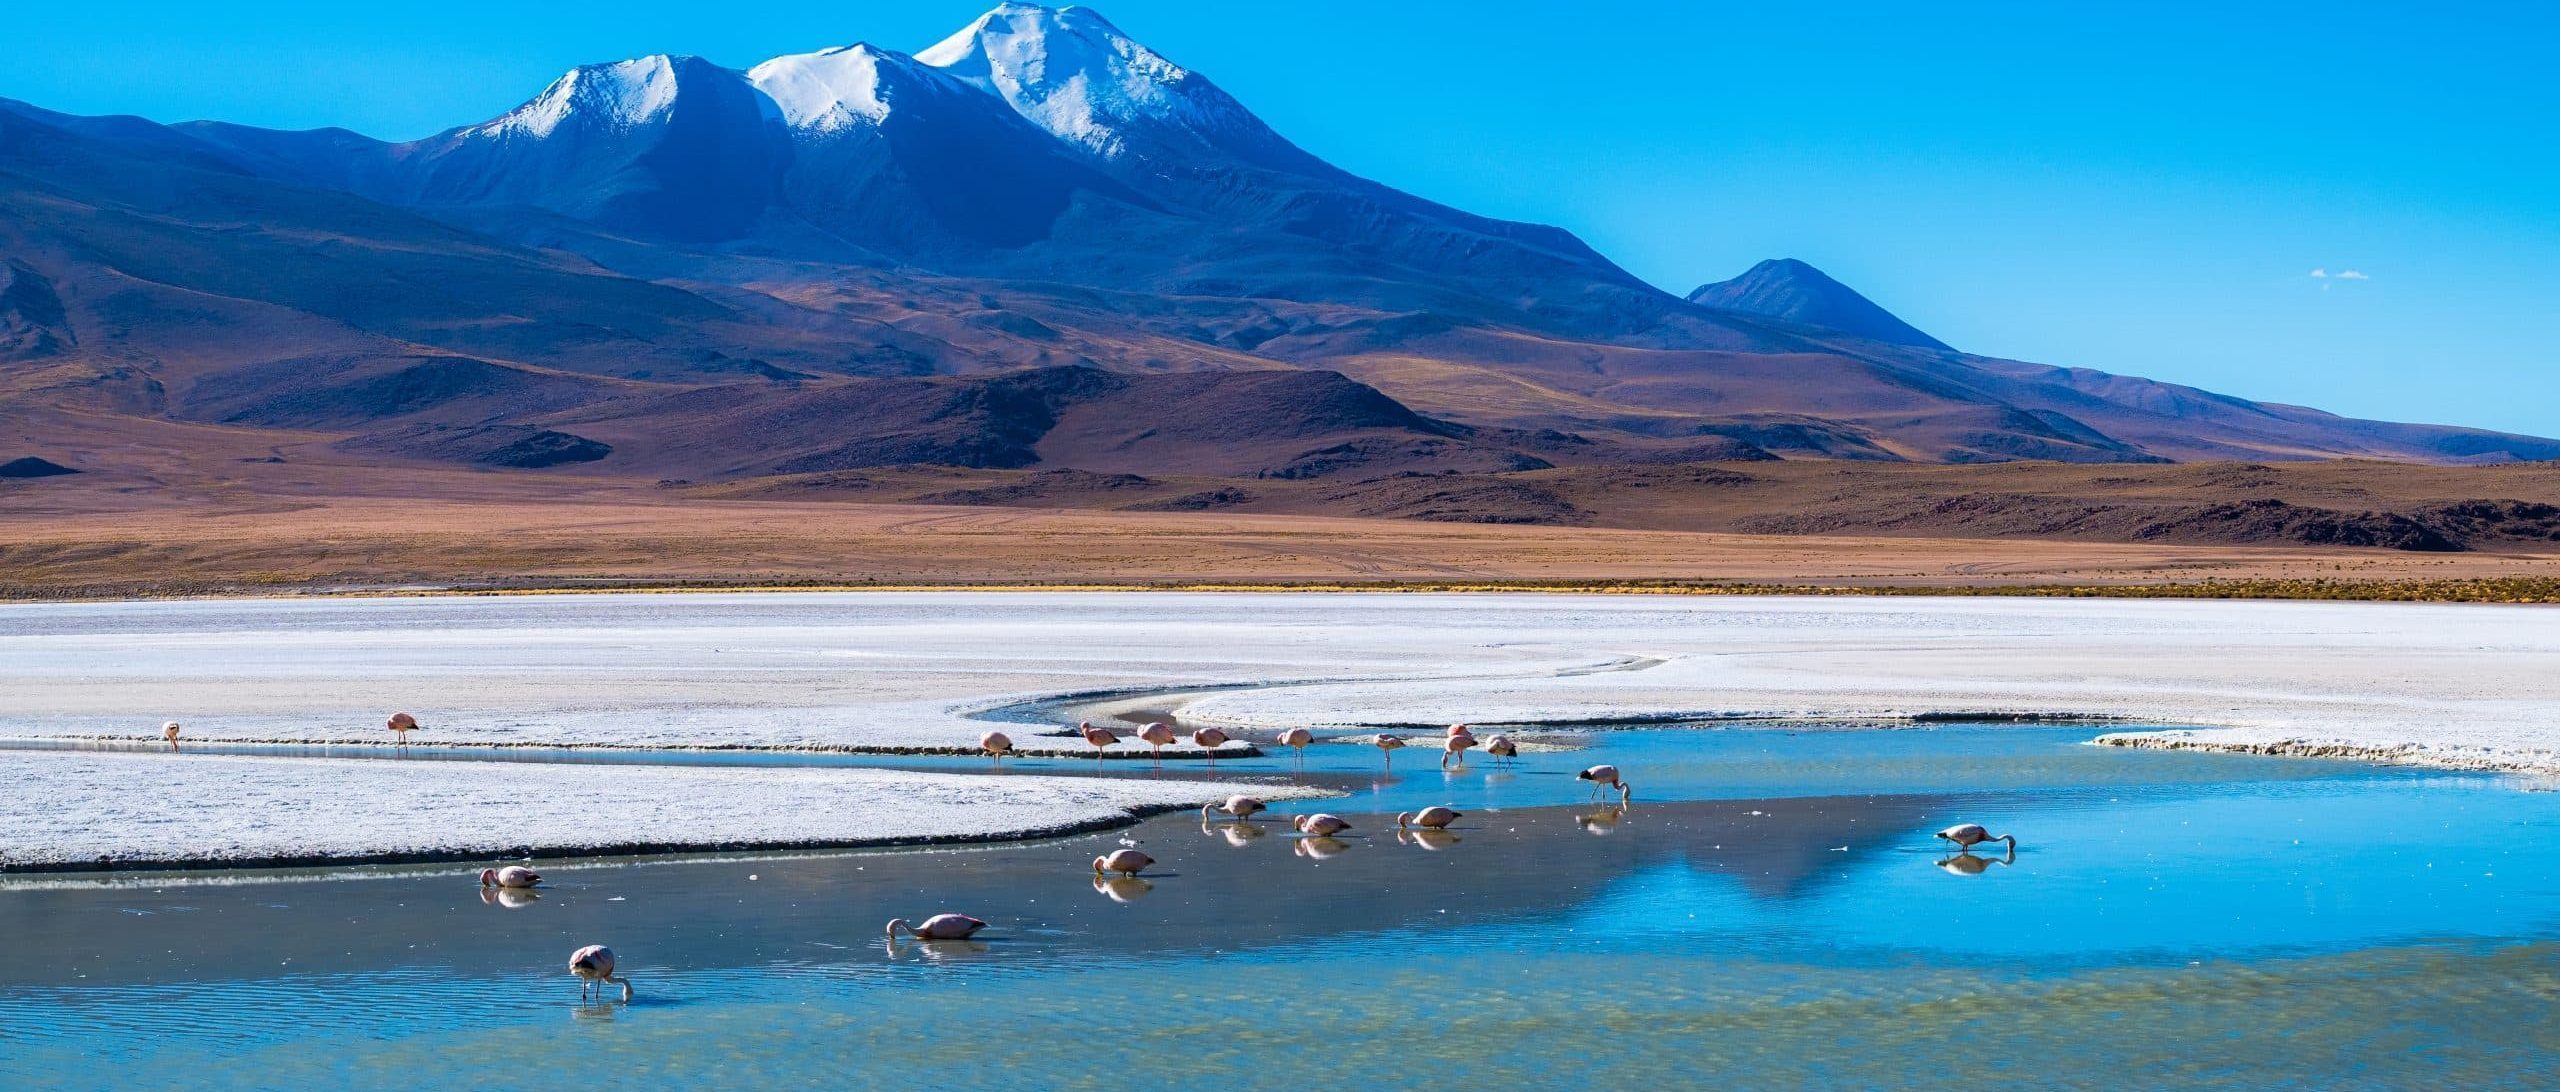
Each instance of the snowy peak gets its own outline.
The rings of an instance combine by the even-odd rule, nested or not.
[[[1710,308],[1778,319],[1798,324],[1834,330],[1877,341],[1941,349],[1950,347],[1915,328],[1813,266],[1796,259],[1764,260],[1734,279],[1702,285],[1687,297],[1690,302]]]
[[[1052,134],[1110,160],[1145,154],[1148,145],[1180,137],[1257,159],[1287,145],[1233,99],[1206,80],[1126,36],[1096,12],[1080,7],[1053,8],[1006,2],[947,39],[915,55],[917,60],[1003,98],[1021,115]]]
[[[630,129],[663,120],[676,104],[680,84],[721,70],[700,59],[660,54],[621,62],[580,66],[561,76],[532,101],[472,131],[479,134],[547,137],[570,121]]]
[[[818,52],[773,58],[748,71],[746,79],[775,103],[787,125],[796,130],[826,133],[862,126],[875,126],[886,120],[894,106],[908,96],[942,89],[963,90],[940,71],[921,65],[913,58],[863,43]]]

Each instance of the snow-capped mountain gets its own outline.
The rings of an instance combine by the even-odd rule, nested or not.
[[[87,407],[294,428],[429,427],[500,440],[606,405],[644,405],[657,423],[613,440],[712,435],[754,447],[758,420],[795,412],[813,445],[875,397],[829,385],[888,377],[976,377],[1028,367],[1160,372],[1334,368],[1452,426],[1431,435],[1368,436],[1317,461],[1327,466],[1430,466],[1450,441],[1499,435],[1540,460],[1732,458],[1738,453],[1933,460],[2380,457],[2487,461],[2560,456],[2555,442],[2467,430],[2353,421],[2142,380],[1958,354],[1805,264],[1775,261],[1683,300],[1638,281],[1562,229],[1476,217],[1346,173],[1293,145],[1214,84],[1085,10],[1006,3],[915,56],[863,43],[774,58],[743,69],[671,54],[578,67],[500,116],[396,145],[342,130],[279,132],[233,125],[76,117],[0,102],[0,357],[56,370],[37,391],[76,390]],[[1061,407],[1003,383],[930,389],[911,424],[939,440],[885,443],[863,459],[960,451],[981,440],[934,399],[1026,399],[997,418],[1028,423]],[[1283,411],[1336,418],[1284,384],[1256,388],[1287,406],[1231,408],[1204,437]],[[767,401],[759,382],[825,388],[787,406]]]
[[[1321,163],[1287,142],[1223,90],[1122,33],[1098,13],[1081,7],[1052,8],[1006,2],[940,43],[918,53],[916,59],[1003,98],[1013,109],[1045,131],[1105,159],[1164,158],[1212,149],[1259,165],[1291,170],[1321,168]]]

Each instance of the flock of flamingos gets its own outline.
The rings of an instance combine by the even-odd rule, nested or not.
[[[631,980],[616,973],[617,956],[605,945],[585,945],[570,955],[569,971],[581,980],[581,1000],[600,994],[606,985],[620,985],[623,1002],[633,999]],[[989,924],[966,914],[940,913],[915,923],[901,917],[887,922],[883,933],[893,940],[902,932],[921,941],[966,940]],[[1520,751],[1516,742],[1499,732],[1480,744],[1467,724],[1450,725],[1442,739],[1441,768],[1463,765],[1466,753],[1480,746],[1500,762],[1515,762]],[[1135,878],[1157,862],[1131,844],[1092,859],[1096,879],[1109,875]],[[482,870],[479,877],[483,891],[521,891],[537,887],[543,878],[531,868],[512,865]],[[2005,842],[2013,857],[2017,845],[2013,835],[1992,835],[1981,824],[1965,823],[1938,832],[1935,837],[1953,844],[1961,854],[1993,841]],[[1615,789],[1621,808],[1631,801],[1632,790],[1615,765],[1601,764],[1582,769],[1575,778],[1592,783],[1594,795]],[[1418,827],[1425,831],[1442,831],[1465,813],[1437,805],[1395,816],[1399,832]],[[1351,822],[1319,811],[1290,819],[1291,828],[1311,838],[1328,838],[1353,828]],[[1269,809],[1262,799],[1240,794],[1202,805],[1202,817],[1218,811],[1240,821]],[[1162,748],[1181,739],[1173,724],[1157,721],[1139,728],[1135,738],[1153,747],[1160,764]],[[1075,730],[1094,749],[1097,759],[1123,738],[1111,730],[1084,721]],[[1219,751],[1232,740],[1229,734],[1212,726],[1190,732],[1191,743],[1205,751],[1213,765]],[[996,764],[1017,748],[1004,732],[988,731],[978,745]],[[1292,748],[1300,759],[1316,737],[1306,728],[1289,728],[1276,737],[1278,744]],[[398,711],[385,724],[402,746],[421,723],[411,714]],[[1381,732],[1373,740],[1391,770],[1394,751],[1410,745],[1404,737]],[[163,737],[173,750],[178,749],[182,726],[173,720],[163,726]]]

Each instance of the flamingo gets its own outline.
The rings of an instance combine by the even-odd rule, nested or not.
[[[1386,759],[1386,765],[1388,769],[1392,768],[1392,751],[1406,746],[1405,739],[1389,733],[1380,733],[1375,740],[1375,745],[1380,748]]]
[[[1156,722],[1147,725],[1139,731],[1138,738],[1150,744],[1154,751],[1156,763],[1160,765],[1162,747],[1176,741],[1178,737],[1174,728],[1170,723]]]
[[[1452,822],[1462,817],[1462,813],[1443,806],[1429,806],[1417,813],[1400,813],[1397,817],[1397,825],[1400,830],[1412,825],[1430,829],[1444,829]]]
[[[1994,841],[2006,841],[2010,853],[2014,855],[2016,844],[2015,836],[2007,835],[1992,836],[1981,824],[1966,823],[1953,826],[1937,833],[1935,837],[1954,843],[1961,852],[1969,852],[1975,846]]]
[[[1130,876],[1135,876],[1155,863],[1153,858],[1135,849],[1123,848],[1093,859],[1093,870],[1098,877],[1107,871]]]
[[[387,721],[387,728],[394,733],[399,745],[403,746],[407,745],[407,734],[420,726],[416,718],[407,712],[395,712]]]
[[[1213,809],[1223,811],[1239,820],[1248,819],[1252,816],[1267,809],[1267,805],[1259,799],[1245,795],[1232,795],[1222,802],[1203,803],[1201,814],[1204,822]]]
[[[919,924],[912,924],[905,918],[891,919],[884,928],[884,935],[893,940],[902,928],[912,937],[926,941],[965,940],[987,926],[986,922],[967,915],[955,913],[940,913],[927,918]]]
[[[537,886],[541,881],[540,875],[533,870],[523,866],[511,865],[500,868],[485,869],[479,874],[480,883],[484,890],[491,888],[504,888],[525,889]]]
[[[1506,763],[1516,758],[1518,751],[1517,744],[1505,734],[1496,734],[1489,739],[1485,745],[1489,755]]]
[[[178,750],[181,727],[180,723],[176,721],[169,721],[163,725],[163,737],[173,751]]]
[[[1088,722],[1083,722],[1078,725],[1078,732],[1088,744],[1094,747],[1098,763],[1103,758],[1105,749],[1119,743],[1121,737],[1107,729],[1095,727]]]
[[[1464,766],[1464,753],[1478,744],[1475,737],[1463,731],[1464,725],[1454,727],[1444,741],[1444,754],[1440,764],[1443,769],[1449,768],[1453,759],[1459,765]]]
[[[614,976],[617,961],[615,955],[609,948],[601,945],[589,945],[575,951],[569,960],[569,969],[582,980],[582,998],[586,997],[586,991],[594,990],[607,983],[621,985],[623,992],[623,999],[627,1004],[632,998],[632,986],[628,978]]]
[[[1303,727],[1294,727],[1281,732],[1277,740],[1278,745],[1290,747],[1296,752],[1295,757],[1299,763],[1303,764],[1303,753],[1306,747],[1314,741],[1311,731]]]
[[[1218,750],[1231,739],[1226,732],[1214,727],[1204,727],[1193,731],[1191,738],[1193,743],[1207,751],[1209,760],[1214,763]]]
[[[1617,788],[1621,793],[1621,803],[1622,807],[1631,797],[1631,787],[1622,780],[1619,770],[1613,765],[1604,764],[1591,767],[1577,774],[1577,779],[1594,782],[1595,794],[1601,787]]]
[[[1472,734],[1468,724],[1452,724],[1446,730],[1446,736],[1453,737]]]
[[[1314,813],[1300,817],[1294,821],[1294,827],[1303,834],[1318,837],[1329,837],[1352,828],[1350,823],[1329,813]]]
[[[1002,757],[1013,749],[1013,743],[1007,735],[999,731],[989,731],[982,736],[979,745],[983,751],[989,754],[997,765],[1001,764]]]

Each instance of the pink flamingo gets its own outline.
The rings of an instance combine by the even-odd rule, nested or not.
[[[904,918],[893,919],[886,924],[883,934],[894,940],[901,929],[916,939],[931,941],[967,939],[987,925],[985,921],[957,913],[943,913],[929,917],[919,924],[911,924]]]
[[[1617,768],[1613,765],[1602,764],[1591,767],[1577,774],[1577,779],[1594,782],[1595,794],[1601,787],[1616,788],[1621,792],[1621,803],[1622,807],[1631,797],[1631,788],[1623,781]]]
[[[541,881],[541,876],[533,870],[523,866],[511,865],[500,868],[483,869],[479,877],[482,889],[497,888],[524,889],[537,886]]]
[[[393,732],[400,746],[406,746],[408,733],[420,727],[418,720],[412,715],[406,712],[395,712],[387,721],[387,728]]]
[[[181,729],[180,722],[170,721],[163,725],[163,736],[172,751],[179,751],[179,740]]]
[[[2017,842],[2012,835],[1992,835],[1980,824],[1967,823],[1951,827],[1937,833],[1935,837],[1954,843],[1960,851],[1969,852],[1973,847],[1992,841],[2006,841],[2010,853],[2014,855]]]
[[[1464,765],[1464,753],[1477,745],[1477,740],[1460,725],[1453,728],[1444,741],[1444,754],[1440,764],[1444,770],[1451,766],[1453,758],[1457,765]]]
[[[1098,763],[1102,759],[1106,748],[1116,745],[1120,740],[1119,736],[1107,729],[1095,727],[1088,722],[1079,723],[1078,731],[1087,743],[1094,747]]]
[[[1351,824],[1337,816],[1327,813],[1314,813],[1296,818],[1293,825],[1300,833],[1317,837],[1329,837],[1351,829]]]
[[[1193,732],[1191,738],[1193,743],[1207,751],[1210,763],[1214,764],[1218,750],[1231,739],[1226,732],[1214,727],[1203,727]]]
[[[1163,722],[1154,722],[1143,727],[1138,734],[1138,738],[1150,744],[1153,749],[1156,764],[1161,765],[1161,750],[1163,746],[1176,742],[1178,737],[1173,725]]]
[[[1446,736],[1453,737],[1472,734],[1468,725],[1462,723],[1450,725],[1446,730]]]
[[[1295,752],[1295,757],[1298,763],[1303,764],[1303,753],[1306,747],[1314,741],[1311,731],[1303,727],[1294,727],[1284,731],[1278,736],[1277,744],[1292,748]]]
[[[1221,810],[1238,819],[1246,819],[1267,809],[1267,805],[1259,799],[1245,795],[1232,795],[1222,802],[1203,803],[1201,814],[1204,821],[1212,810]]]
[[[1155,863],[1153,858],[1134,849],[1124,848],[1094,859],[1093,868],[1096,876],[1110,871],[1133,877]]]
[[[1488,754],[1507,763],[1516,758],[1518,751],[1518,745],[1505,734],[1495,734],[1485,745]]]
[[[624,1002],[629,1002],[633,995],[632,985],[627,978],[614,976],[617,962],[614,952],[602,945],[590,945],[578,949],[570,958],[569,969],[582,980],[582,999],[603,984],[619,984],[622,988]]]
[[[1449,824],[1462,817],[1462,813],[1444,806],[1429,806],[1417,813],[1400,813],[1397,817],[1397,825],[1400,830],[1410,825],[1436,830],[1446,828]]]
[[[1007,735],[999,731],[990,731],[983,735],[979,743],[980,748],[990,755],[996,764],[1000,765],[1005,754],[1013,750],[1013,743]]]
[[[1392,751],[1406,746],[1406,741],[1401,737],[1387,733],[1380,733],[1375,740],[1375,745],[1380,749],[1385,757],[1387,769],[1392,769]]]

